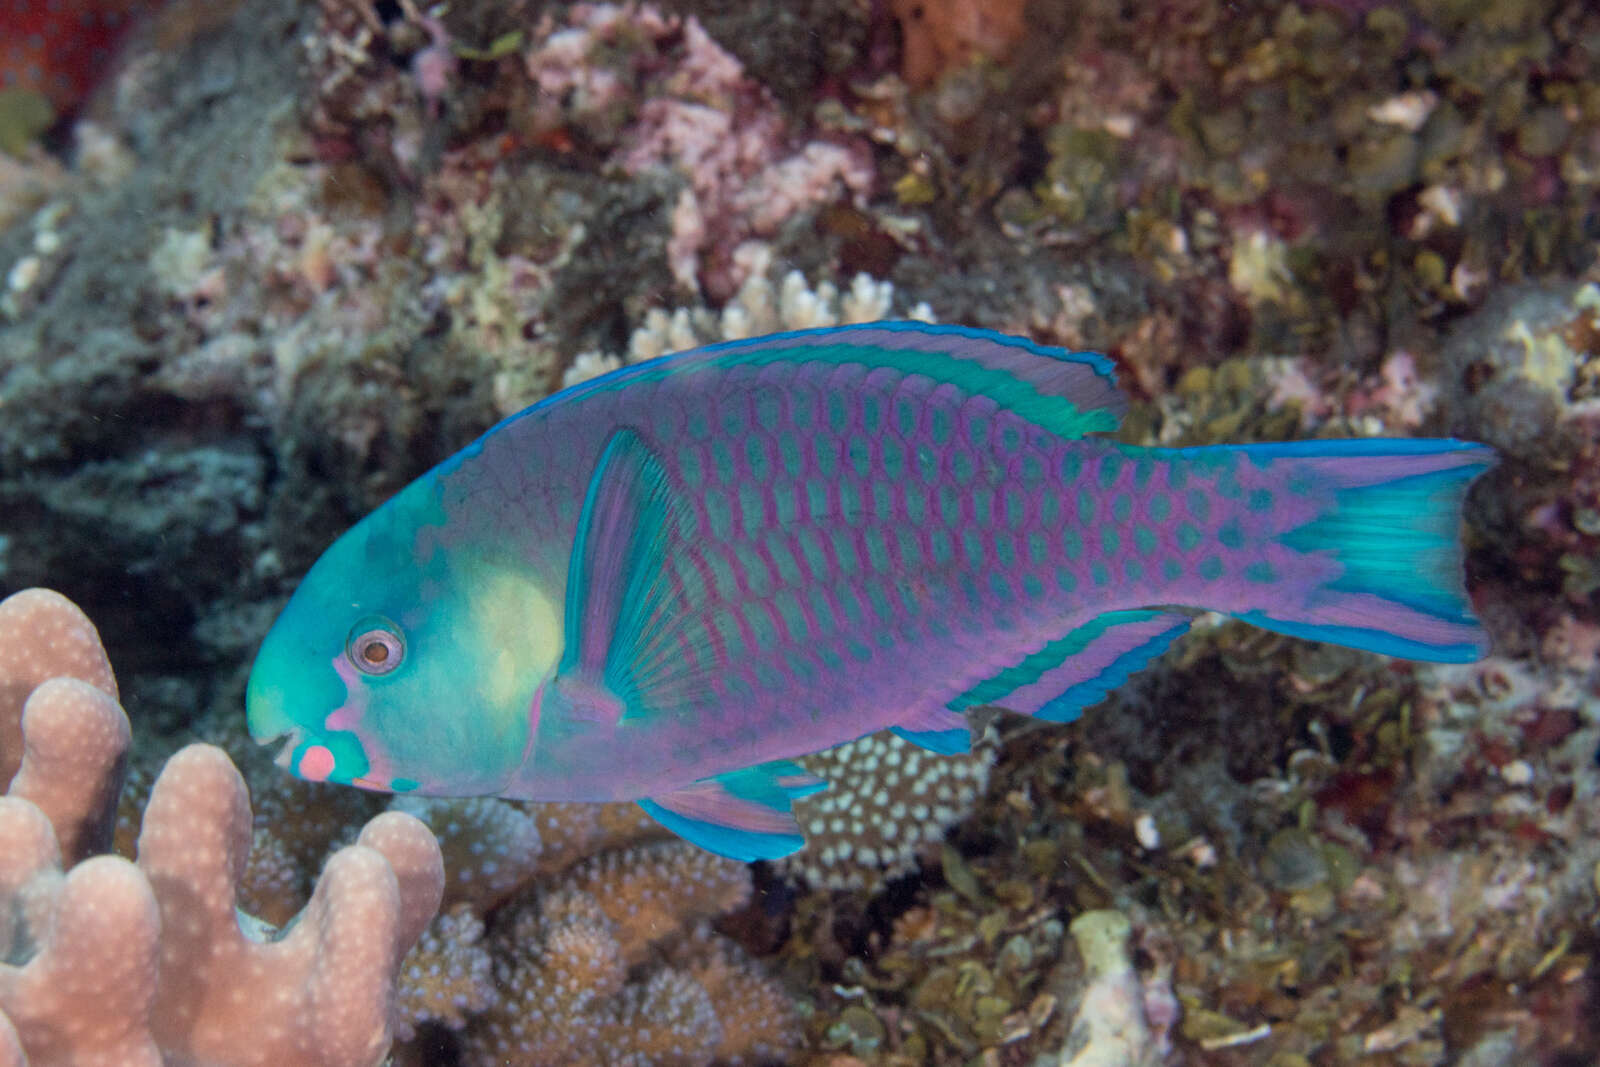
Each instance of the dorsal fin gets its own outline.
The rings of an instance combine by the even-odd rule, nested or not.
[[[654,359],[586,382],[527,410],[533,411],[555,400],[570,401],[635,382],[700,371],[738,367],[859,365],[904,375],[920,375],[972,395],[988,396],[1003,408],[1063,438],[1116,430],[1127,403],[1117,388],[1112,362],[1103,355],[1040,345],[1026,339],[977,328],[906,321],[884,322],[796,331],[711,345]]]

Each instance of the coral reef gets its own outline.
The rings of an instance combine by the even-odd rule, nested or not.
[[[1154,1039],[1146,1015],[1146,991],[1137,974],[1129,950],[1131,923],[1117,911],[1104,910],[1083,912],[1068,927],[1083,958],[1088,980],[1075,1013],[1060,1062],[1063,1067],[1136,1067],[1160,1062],[1166,1049]]]
[[[783,1056],[796,1040],[793,1011],[786,997],[732,946],[695,921],[742,906],[749,893],[749,876],[743,866],[702,852],[681,842],[663,842],[600,856],[576,866],[506,918],[490,941],[497,960],[497,1004],[467,1024],[464,1064],[600,1064],[623,1061],[694,1064],[760,1062]],[[652,947],[669,941],[668,965],[637,971]]]
[[[450,1066],[481,1050],[605,1033],[641,1053],[831,1065],[1065,1062],[1095,1047],[1080,1004],[1096,983],[1070,932],[1085,912],[1121,915],[1148,1042],[1167,1063],[1417,1065],[1595,1061],[1596,750],[1600,745],[1600,277],[1593,224],[1600,187],[1599,11],[1577,0],[1500,3],[920,3],[411,3],[176,3],[174,20],[134,35],[83,117],[40,131],[38,113],[1,108],[0,234],[0,587],[56,582],[88,608],[118,659],[117,691],[102,661],[41,667],[0,697],[0,782],[23,763],[4,808],[35,890],[0,889],[7,907],[57,910],[57,936],[127,950],[103,975],[73,969],[82,956],[7,944],[4,1041],[33,1053],[54,992],[161,966],[142,869],[102,855],[127,739],[117,701],[136,711],[115,847],[130,858],[164,757],[196,739],[226,748],[255,799],[252,821],[220,763],[191,749],[177,766],[231,793],[206,885],[276,928],[303,911],[325,863],[386,801],[292,782],[248,745],[237,720],[243,663],[290,587],[329,540],[412,477],[559,385],[701,341],[885,315],[926,314],[1109,353],[1134,398],[1123,439],[1177,445],[1332,436],[1451,434],[1491,442],[1503,456],[1468,508],[1469,582],[1496,654],[1473,668],[1425,668],[1353,656],[1206,620],[1146,677],[1064,729],[1000,720],[987,778],[966,776],[948,828],[893,821],[891,766],[875,741],[824,757],[867,816],[882,791],[897,847],[918,838],[915,873],[809,871],[810,889],[758,869],[755,896],[717,867],[681,873],[683,908],[656,911],[663,937],[645,946],[607,899],[645,900],[650,864],[681,863],[634,808],[429,801],[414,806],[449,856],[448,907],[400,969],[400,1062]],[[538,980],[555,943],[583,950],[569,971],[605,979],[588,1002]],[[110,1021],[154,1010],[146,985],[93,985]],[[113,1023],[83,1041],[135,1063],[145,1029]],[[514,1034],[509,991],[559,1007]],[[1,674],[17,672],[28,624],[0,639]],[[338,878],[383,878],[367,852]]]
[[[429,801],[415,809],[440,832],[446,857],[467,857],[467,879],[452,875],[445,895],[460,902],[434,922],[404,964],[398,989],[403,1055],[424,1063],[440,1030],[449,1031],[463,1067],[492,1064],[597,1064],[627,1060],[692,1064],[759,1062],[781,1057],[798,1042],[796,1014],[789,995],[732,943],[701,923],[744,907],[752,889],[746,867],[669,839],[632,805],[514,804],[502,801]],[[498,873],[501,889],[484,895],[484,857],[502,855],[511,842],[526,851]]]
[[[798,271],[790,271],[775,285],[769,278],[770,250],[760,247],[749,250],[749,273],[732,300],[716,312],[704,306],[648,309],[641,324],[630,333],[625,355],[596,352],[580,352],[563,375],[563,386],[570,386],[623,366],[706,344],[781,331],[866,322],[894,316],[894,285],[859,273],[843,293],[827,280],[812,288]],[[924,302],[904,310],[904,317],[933,322],[933,313]]]
[[[1024,4],[1018,0],[984,4],[961,0],[894,0],[890,6],[901,27],[903,42],[901,70],[907,82],[914,87],[926,87],[942,75],[981,56],[993,59],[1005,59],[1025,32]]]
[[[160,973],[151,1031],[167,1054],[210,1062],[362,1064],[381,1060],[389,1044],[393,975],[437,908],[443,881],[442,860],[431,833],[398,812],[369,822],[355,845],[330,856],[308,905],[279,937],[253,937],[235,911],[236,885],[250,841],[250,810],[242,779],[220,749],[194,745],[174,755],[154,785],[139,839],[138,862],[161,906]]]
[[[434,798],[398,798],[390,808],[413,815],[434,831],[445,848],[446,886],[444,900],[446,908],[465,902],[481,913],[504,899],[533,878],[538,871],[543,845],[535,817],[520,807],[489,798],[446,799]]]
[[[394,973],[438,907],[444,879],[439,847],[423,825],[396,812],[369,822],[356,844],[331,856],[306,909],[281,933],[236,910],[236,889],[250,843],[250,809],[243,781],[225,754],[211,745],[191,745],[171,758],[156,780],[144,813],[135,862],[96,853],[107,847],[130,735],[95,628],[67,599],[46,590],[27,590],[0,602],[0,714],[21,703],[22,765],[0,805],[0,906],[7,915],[0,992],[11,1062],[97,1064],[217,1063],[361,1065],[379,1062],[389,1046]],[[105,690],[91,683],[58,671],[94,676]]]
[[[941,839],[948,827],[968,817],[988,783],[993,753],[992,737],[978,738],[970,755],[936,756],[886,730],[798,760],[806,770],[830,782],[827,791],[795,802],[795,811],[807,841],[802,851],[780,862],[782,867],[820,889],[872,889],[912,868],[930,844]]]
[[[429,926],[405,961],[396,1000],[396,1037],[402,1041],[410,1041],[421,1023],[434,1023],[451,1030],[462,1030],[470,1016],[483,1012],[497,997],[492,978],[492,958],[482,946],[484,923],[467,904],[459,904],[444,912]]]

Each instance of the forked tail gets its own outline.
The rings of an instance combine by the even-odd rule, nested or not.
[[[1258,607],[1234,613],[1255,625],[1294,636],[1332,642],[1400,657],[1445,662],[1471,662],[1488,652],[1488,637],[1473,613],[1464,588],[1460,525],[1463,498],[1472,480],[1495,462],[1494,452],[1486,446],[1449,439],[1365,439],[1244,446],[1239,449],[1255,464],[1272,468],[1286,500],[1314,505],[1309,517],[1275,534],[1269,545],[1282,563],[1279,579],[1262,587]]]

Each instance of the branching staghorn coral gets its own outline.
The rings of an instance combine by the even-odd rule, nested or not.
[[[464,1027],[469,1017],[485,1010],[498,997],[492,981],[492,960],[483,944],[484,922],[463,902],[440,914],[424,933],[405,960],[397,992],[395,1036],[403,1041],[412,1039],[420,1022],[432,1022],[454,1031]]]
[[[498,920],[491,940],[499,1002],[469,1022],[465,1031],[463,1063],[471,1067],[541,1065],[572,1067],[626,1062],[695,1065],[765,1061],[781,1056],[797,1042],[794,1013],[786,995],[733,946],[700,922],[744,904],[751,889],[746,867],[677,841],[662,841],[602,854],[585,861]],[[666,946],[666,966],[646,965],[656,949]]]
[[[310,902],[285,933],[236,910],[236,891],[251,843],[251,815],[243,781],[227,756],[213,745],[193,744],[170,759],[151,790],[135,863],[113,856],[79,857],[107,846],[130,734],[94,626],[65,597],[32,589],[0,603],[0,729],[20,740],[24,755],[11,792],[0,803],[0,1064],[157,1065],[161,1063],[363,1065],[377,1064],[389,1049],[394,973],[438,907],[444,879],[439,847],[424,825],[398,812],[368,822],[357,842],[330,857]],[[54,674],[59,670],[92,676],[106,688]]]
[[[422,1033],[429,1026],[458,1033],[462,1067],[532,1064],[549,1067],[621,1062],[695,1064],[780,1061],[798,1042],[796,1013],[790,995],[739,948],[704,923],[746,905],[752,887],[748,868],[671,838],[635,804],[527,803],[500,799],[403,798],[392,801],[392,809],[411,812],[437,834],[447,861],[446,912],[434,920],[403,964],[398,983],[397,1032],[408,1044],[399,1049],[397,1063],[427,1064],[439,1035]]]
[[[535,818],[520,807],[491,797],[463,798],[399,797],[390,808],[416,816],[436,834],[445,853],[447,874],[444,907],[467,902],[481,913],[507,897],[534,877],[543,847]]]
[[[726,1064],[779,1060],[798,1043],[797,1017],[790,996],[736,945],[712,931],[704,920],[738,909],[750,899],[748,868],[668,838],[633,805],[495,803],[539,825],[539,845],[517,865],[533,877],[496,908],[470,895],[434,921],[403,965],[400,981],[398,1031],[407,1037],[429,1024],[459,1033],[462,1067],[536,1065],[554,1067],[617,1063]],[[497,853],[505,843],[495,827],[519,826],[516,818],[487,818],[452,801],[429,801],[416,808],[447,837],[446,855]],[[428,1063],[426,1039],[402,1050],[401,1063]],[[460,884],[446,894],[463,894]]]

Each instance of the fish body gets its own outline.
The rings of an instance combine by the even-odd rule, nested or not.
[[[1414,658],[1461,661],[1480,657],[1487,643],[1462,594],[1457,530],[1462,493],[1493,456],[1485,447],[1452,440],[1356,440],[1179,449],[1138,448],[1087,435],[1115,429],[1123,407],[1108,361],[980,330],[882,322],[732,342],[640,364],[568,390],[509,419],[411,485],[341,538],[313,567],[264,642],[248,685],[249,726],[260,741],[287,738],[280,759],[301,776],[396,791],[552,800],[637,800],[664,825],[711,849],[745,859],[785,854],[802,844],[789,803],[823,785],[788,760],[889,727],[935,752],[963,751],[970,742],[963,712],[983,704],[1066,722],[1165,649],[1201,610],[1221,611],[1281,632]]]

